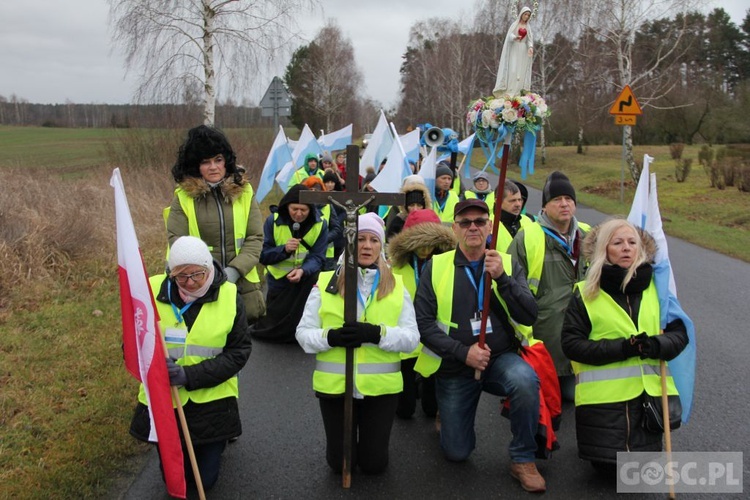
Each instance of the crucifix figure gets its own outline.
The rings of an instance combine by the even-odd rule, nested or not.
[[[401,193],[367,193],[358,191],[359,165],[359,147],[355,145],[347,145],[347,177],[346,190],[342,192],[322,192],[304,191],[300,193],[300,202],[307,204],[318,204],[331,202],[345,209],[346,213],[344,232],[346,243],[344,258],[345,279],[344,286],[344,323],[357,323],[357,269],[358,265],[357,256],[358,213],[360,208],[370,203],[390,205],[404,205],[405,195]],[[344,451],[342,473],[342,486],[349,489],[351,482],[352,447],[354,363],[354,348],[348,347],[346,351],[344,407]]]

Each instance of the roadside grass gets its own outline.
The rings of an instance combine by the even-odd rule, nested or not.
[[[685,182],[679,184],[675,179],[675,162],[670,158],[669,146],[635,146],[634,157],[641,162],[645,153],[655,158],[649,169],[656,174],[659,202],[665,232],[669,235],[681,238],[703,247],[750,262],[750,193],[740,191],[734,186],[722,190],[710,187],[709,179],[697,160],[700,146],[686,146],[682,158],[693,158],[692,169]],[[537,148],[536,172],[522,182],[528,185],[541,190],[548,174],[556,170],[564,172],[576,188],[578,201],[605,213],[628,216],[636,185],[625,167],[624,202],[620,202],[620,186],[622,159],[622,145],[587,147],[583,155],[576,154],[575,146],[547,147],[547,163],[541,164],[540,152]],[[480,168],[484,165],[484,157],[477,149],[472,158],[472,166]],[[508,173],[509,178],[520,180],[519,168],[511,162]]]
[[[149,274],[161,271],[165,246],[161,209],[171,200],[172,182],[168,170],[185,131],[99,131],[32,128],[0,128],[0,149],[4,154],[0,168],[0,308],[0,498],[99,498],[109,495],[113,482],[148,448],[127,434],[138,384],[123,368],[116,260],[113,198],[109,180],[113,164],[121,166],[131,211]],[[636,158],[646,152],[657,158],[651,169],[657,173],[661,206],[667,233],[749,260],[750,196],[731,187],[723,191],[709,188],[705,174],[696,166],[684,184],[673,181],[673,163],[665,147],[636,147]],[[563,170],[578,189],[580,202],[610,213],[627,214],[634,189],[632,181],[626,185],[624,204],[619,201],[620,147],[590,147],[585,155],[576,155],[573,147],[550,147],[546,166],[537,157],[537,172],[525,182],[540,189],[548,172]],[[258,176],[275,131],[229,130],[227,135],[240,152],[237,157]],[[144,137],[152,137],[151,146],[138,149],[135,144]],[[29,178],[29,167],[45,173],[44,179]],[[688,147],[684,156],[696,158],[697,147]],[[62,134],[64,146],[50,139],[56,133]],[[7,148],[20,135],[26,143]],[[46,148],[59,148],[58,154],[40,151]],[[59,157],[71,158],[61,169]],[[517,167],[511,167],[511,178],[517,178]]]
[[[3,333],[0,341],[1,371],[0,421],[3,431],[0,459],[0,481],[3,498],[96,498],[104,494],[113,476],[129,458],[146,448],[127,434],[137,384],[123,368],[121,352],[121,332],[119,326],[119,302],[115,279],[97,279],[87,283],[57,286],[36,283],[18,290],[13,299],[14,307],[0,322]]]

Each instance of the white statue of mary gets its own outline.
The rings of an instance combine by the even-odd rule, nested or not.
[[[508,31],[502,49],[495,87],[493,93],[497,98],[506,95],[514,96],[519,94],[521,90],[530,90],[533,53],[533,42],[532,33],[528,23],[532,10],[528,7],[523,7],[517,18]]]

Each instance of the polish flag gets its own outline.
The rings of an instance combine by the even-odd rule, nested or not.
[[[163,468],[167,491],[173,497],[186,498],[186,488],[182,448],[173,407],[168,374],[166,366],[164,345],[158,330],[158,318],[145,267],[138,243],[119,169],[115,168],[110,183],[115,192],[115,198],[118,268],[122,316],[124,360],[127,370],[143,384],[148,402],[149,414],[151,423],[149,441],[157,442]]]

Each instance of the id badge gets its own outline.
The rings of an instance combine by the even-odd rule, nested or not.
[[[165,340],[167,343],[178,344],[186,344],[187,330],[174,328],[167,328],[165,332]]]
[[[481,319],[472,319],[471,322],[472,332],[474,336],[479,336],[481,328]],[[491,322],[488,317],[485,333],[487,334],[492,333],[492,327]]]

